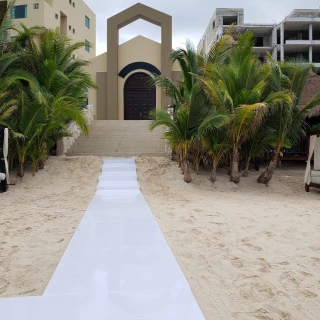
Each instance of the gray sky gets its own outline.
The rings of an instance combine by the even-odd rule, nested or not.
[[[141,0],[142,3],[172,16],[173,18],[173,48],[183,46],[186,38],[190,38],[196,47],[203,34],[216,7],[217,8],[244,8],[244,21],[247,23],[268,23],[279,22],[294,9],[319,9],[320,5],[320,0],[219,0],[214,1],[206,0]],[[96,14],[97,18],[97,55],[106,51],[106,39],[107,19],[114,15],[138,2],[133,0],[84,0]],[[131,24],[120,30],[120,44],[129,40],[138,35],[141,35],[156,41],[160,42],[160,38],[161,32],[160,28],[142,20],[139,20]]]

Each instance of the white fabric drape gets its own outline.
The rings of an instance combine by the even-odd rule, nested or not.
[[[8,140],[9,136],[9,133],[7,128],[5,128],[4,131],[3,151],[4,157],[5,166],[6,174],[6,179],[8,184],[9,182],[9,173],[8,158],[7,160],[8,154],[8,150],[9,144]]]
[[[311,159],[313,155],[317,140],[317,137],[318,136],[314,135],[310,137],[310,141],[309,152],[307,163],[307,167],[306,169],[304,182],[309,185],[311,181]]]

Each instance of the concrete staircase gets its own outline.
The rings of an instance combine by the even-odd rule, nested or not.
[[[150,121],[129,121],[107,120],[96,120],[91,123],[89,136],[81,135],[67,152],[67,156],[91,155],[115,157],[144,156],[165,156],[165,141],[162,137],[164,133],[164,128],[158,128],[152,132],[149,131]]]

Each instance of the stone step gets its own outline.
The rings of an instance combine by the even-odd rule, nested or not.
[[[96,120],[91,123],[89,137],[81,134],[74,144],[69,150],[67,155],[95,155],[120,157],[141,156],[165,156],[165,140],[162,138],[165,131],[164,128],[158,128],[151,132],[149,128],[151,121],[128,121],[106,120]]]

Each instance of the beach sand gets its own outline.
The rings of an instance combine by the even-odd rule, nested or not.
[[[146,158],[137,158],[137,172],[142,191],[154,214],[174,254],[178,261],[207,320],[249,319],[270,320],[307,320],[320,319],[320,190],[311,189],[310,193],[304,193],[303,168],[278,169],[269,187],[256,184],[257,173],[251,172],[249,178],[243,178],[238,187],[230,183],[224,170],[219,170],[217,181],[213,186],[209,180],[210,171],[203,171],[199,177],[192,172],[193,184],[184,183],[176,163],[166,158]],[[45,289],[94,193],[102,163],[102,157],[52,157],[46,164],[46,168],[34,177],[26,177],[6,194],[0,194],[0,297],[9,297],[23,295],[41,295]]]

